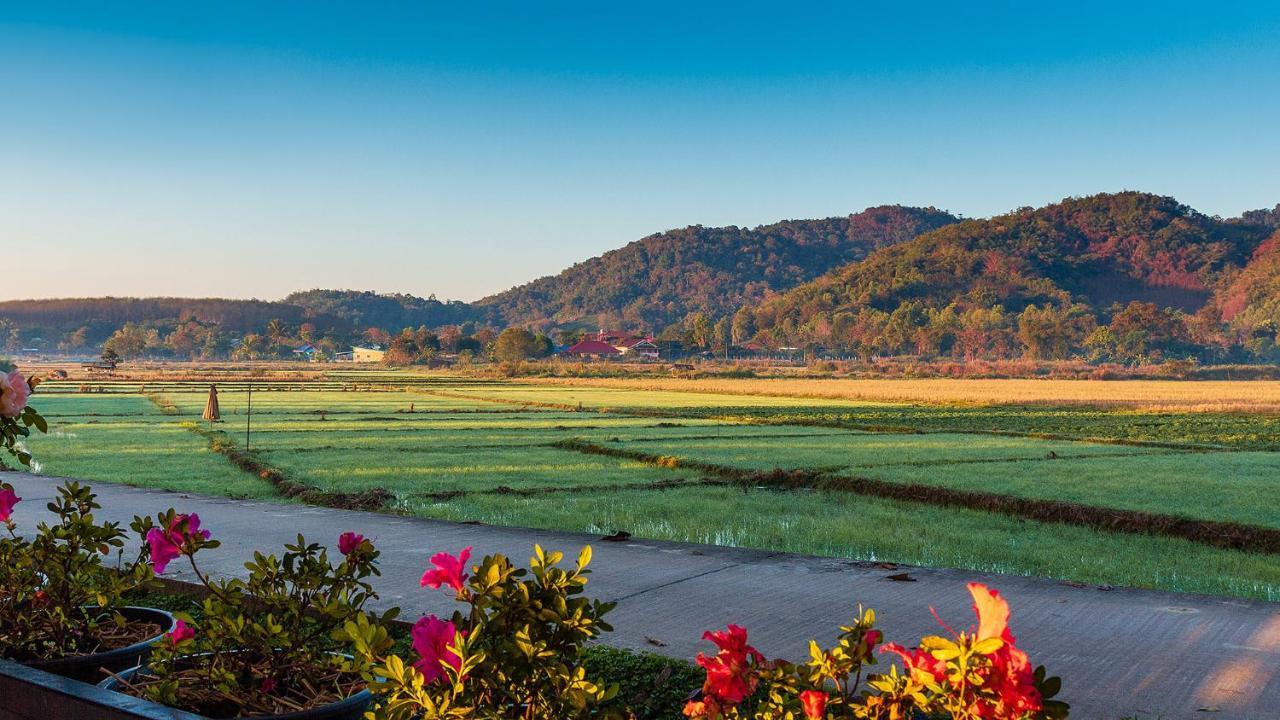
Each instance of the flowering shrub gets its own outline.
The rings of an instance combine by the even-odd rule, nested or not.
[[[11,485],[0,483],[0,517],[8,536],[0,538],[0,656],[21,661],[45,660],[114,649],[156,636],[162,628],[131,625],[118,613],[125,595],[151,584],[150,548],[140,540],[155,530],[151,518],[136,517],[131,527],[139,537],[137,553],[130,562],[124,562],[125,533],[117,523],[96,523],[93,512],[100,507],[90,489],[72,481],[57,488],[57,497],[47,506],[57,517],[57,523],[40,522],[33,540],[18,536],[12,516],[20,499]],[[105,562],[115,552],[116,563]],[[172,509],[160,517],[172,516]]]
[[[190,614],[178,613],[180,624],[157,644],[146,669],[120,683],[128,693],[213,717],[279,714],[336,702],[361,691],[365,682],[358,673],[349,670],[334,635],[351,622],[384,634],[383,625],[399,612],[394,609],[380,616],[364,610],[367,603],[378,597],[367,580],[379,574],[376,563],[379,553],[370,541],[350,532],[339,537],[341,559],[332,563],[325,548],[299,537],[280,557],[255,553],[246,579],[210,580],[193,559],[196,551],[216,544],[195,516],[168,514],[147,535],[157,573],[177,558],[185,558],[209,594],[202,602],[199,623]]]
[[[468,547],[456,556],[445,553],[436,554],[422,580],[423,587],[448,590],[467,607],[447,620],[430,615],[419,620],[412,629],[413,647],[419,658],[411,663],[388,652],[392,644],[385,631],[356,618],[339,636],[354,643],[358,654],[352,665],[364,674],[376,696],[372,717],[398,720],[451,718],[577,718],[597,715],[596,708],[616,694],[616,687],[605,688],[587,678],[581,663],[586,642],[611,629],[601,618],[615,605],[583,598],[591,555],[590,547],[584,548],[572,570],[559,569],[563,554],[536,547],[528,570],[517,568],[504,555],[489,555],[467,573]]]
[[[29,437],[32,426],[41,432],[47,432],[47,424],[44,418],[33,408],[26,404],[30,395],[39,383],[37,378],[26,379],[21,373],[4,362],[0,360],[0,445],[23,465],[30,465],[32,457],[22,444],[22,439]],[[0,459],[0,469],[7,466]]]
[[[974,582],[969,586],[979,626],[959,633],[949,630],[952,637],[928,636],[913,650],[890,642],[879,647],[878,653],[896,655],[904,668],[891,667],[887,674],[869,675],[862,689],[863,667],[875,663],[876,648],[883,636],[874,628],[875,614],[867,609],[854,625],[843,627],[836,646],[826,650],[811,641],[809,661],[799,664],[767,660],[748,643],[746,630],[730,624],[728,631],[703,635],[719,648],[714,658],[699,654],[698,662],[707,672],[700,699],[689,701],[684,712],[689,718],[775,720],[845,718],[864,720],[910,720],[916,718],[951,718],[955,720],[1047,720],[1067,717],[1068,705],[1051,700],[1061,686],[1058,678],[1047,678],[1043,667],[1033,669],[1025,652],[1018,648],[1008,626],[1009,605],[996,591]]]

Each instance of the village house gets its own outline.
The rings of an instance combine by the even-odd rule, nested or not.
[[[596,333],[588,336],[578,343],[561,352],[562,356],[582,358],[618,358],[655,360],[659,358],[660,352],[652,337],[643,337],[627,334],[612,332],[601,329]]]
[[[371,363],[382,362],[386,353],[385,349],[375,345],[376,346],[352,346],[352,361],[358,363]]]
[[[623,353],[616,347],[610,343],[594,339],[585,339],[563,351],[562,355],[582,359],[618,358]]]
[[[308,342],[292,350],[292,353],[296,358],[310,362],[318,362],[323,356],[313,344]]]

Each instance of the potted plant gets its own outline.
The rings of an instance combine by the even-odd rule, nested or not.
[[[438,552],[421,581],[424,587],[449,590],[466,607],[447,620],[431,615],[419,619],[412,629],[413,648],[419,657],[409,663],[389,651],[393,644],[385,631],[359,619],[346,625],[341,636],[351,640],[357,652],[350,665],[363,671],[375,696],[369,717],[385,720],[499,719],[516,720],[592,718],[618,716],[618,711],[607,711],[602,707],[618,693],[617,685],[606,686],[587,677],[582,655],[588,643],[611,628],[602,617],[616,605],[583,597],[592,550],[588,545],[570,570],[557,567],[564,555],[536,548],[528,570],[514,566],[503,554],[489,555],[468,571],[469,547],[456,556]]]
[[[116,674],[100,683],[106,688],[207,717],[360,718],[370,699],[364,676],[351,669],[342,644],[333,638],[348,622],[381,628],[399,612],[395,608],[381,615],[365,610],[366,603],[378,597],[367,580],[379,574],[375,564],[379,554],[370,541],[351,532],[339,537],[340,561],[331,562],[326,548],[300,537],[279,557],[256,552],[244,579],[211,580],[198,566],[193,555],[210,541],[197,535],[179,535],[159,551],[163,558],[185,557],[208,593],[197,613],[178,613],[178,625],[158,642],[146,665]]]
[[[39,523],[31,540],[18,534],[12,515],[20,499],[10,484],[0,482],[0,519],[8,535],[0,538],[0,656],[53,673],[82,680],[98,681],[106,671],[132,667],[150,651],[151,643],[174,626],[174,617],[159,609],[127,606],[125,597],[153,583],[149,544],[141,542],[134,560],[124,562],[125,533],[116,522],[98,523],[92,514],[100,507],[89,487],[71,481],[57,488],[57,497],[47,505],[57,521]],[[149,518],[135,518],[132,528],[142,539],[160,532]],[[171,510],[161,516],[163,522],[199,525],[197,517],[178,516]],[[105,562],[114,553],[116,563]]]

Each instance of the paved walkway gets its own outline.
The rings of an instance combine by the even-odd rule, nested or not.
[[[589,591],[595,597],[620,601],[609,619],[615,628],[606,643],[687,658],[708,647],[698,639],[703,631],[733,622],[748,627],[753,642],[768,656],[804,659],[809,637],[828,642],[859,603],[875,609],[888,638],[906,643],[937,630],[929,606],[954,625],[966,625],[972,616],[964,583],[975,579],[997,588],[1012,602],[1014,631],[1033,659],[1062,677],[1073,718],[1101,718],[1275,720],[1280,717],[1280,604],[1148,591],[1079,588],[1048,580],[942,569],[906,568],[915,582],[887,580],[894,571],[852,561],[657,541],[604,542],[587,535],[445,522],[350,511],[198,496],[96,483],[105,518],[123,520],[172,507],[200,514],[203,523],[224,545],[203,557],[202,567],[216,574],[240,573],[253,548],[274,551],[298,535],[335,546],[338,533],[353,529],[373,539],[382,552],[379,590],[384,604],[400,604],[406,617],[452,610],[447,594],[421,589],[417,584],[432,552],[474,546],[476,556],[499,551],[523,564],[535,542],[573,557],[583,544],[592,543],[595,557]],[[54,479],[6,472],[23,500],[16,517],[27,525],[53,494]]]

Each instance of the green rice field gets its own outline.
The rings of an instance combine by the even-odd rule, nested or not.
[[[1280,600],[1280,553],[1216,547],[1211,535],[1228,522],[1260,537],[1280,528],[1280,454],[1265,434],[1243,435],[1249,417],[1226,413],[1141,413],[1085,407],[928,405],[795,397],[566,386],[400,373],[347,371],[309,380],[254,380],[249,456],[295,483],[339,496],[378,488],[390,494],[387,510],[443,519],[667,539],[882,561],[1045,576],[1069,581]],[[41,473],[235,497],[285,500],[272,482],[233,463],[216,445],[244,451],[249,377],[220,383],[221,422],[211,425],[200,420],[208,392],[205,382],[104,382],[91,388],[72,382],[49,382],[32,400],[50,422],[50,433],[30,441]],[[1209,523],[1195,537],[1100,529],[1066,516],[1051,521],[928,497],[946,490],[1076,505],[1095,515],[1126,512]],[[910,501],[843,489],[850,477],[924,489]],[[763,475],[778,470],[797,473],[786,488],[772,485]],[[1259,428],[1275,419],[1258,416]]]

